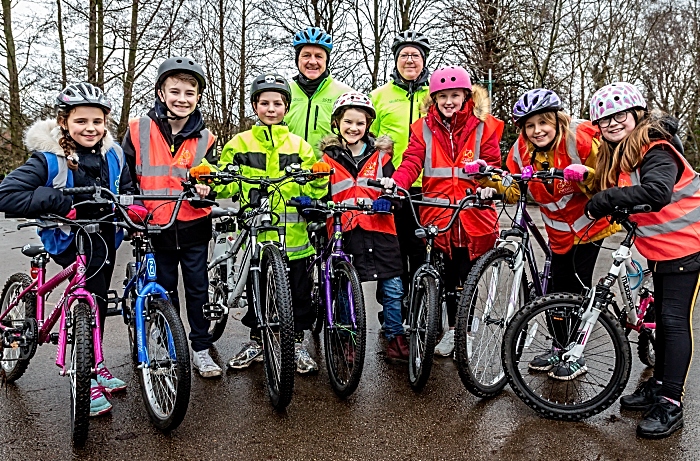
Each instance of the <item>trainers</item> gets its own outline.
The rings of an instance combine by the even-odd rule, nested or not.
[[[683,408],[671,402],[662,396],[658,396],[656,401],[645,414],[643,420],[637,425],[637,435],[644,438],[662,438],[667,437],[677,430],[683,427]]]
[[[305,374],[318,371],[318,365],[309,354],[305,347],[304,347],[302,343],[295,343],[295,355],[296,371],[301,374]]]
[[[406,342],[405,336],[401,335],[397,335],[388,344],[386,350],[386,354],[387,358],[391,359],[400,360],[408,360],[409,356],[409,350],[408,346]]]
[[[656,403],[661,388],[661,384],[657,384],[656,378],[652,377],[639,386],[635,392],[629,395],[622,396],[620,400],[620,405],[622,409],[633,411],[647,411],[652,405]]]
[[[204,378],[220,377],[222,374],[222,370],[212,359],[207,349],[193,352],[193,366],[200,374]]]
[[[98,384],[109,390],[110,393],[117,392],[125,390],[127,386],[125,382],[113,376],[110,372],[104,365],[105,364],[100,364],[96,371],[96,380]]]
[[[239,369],[247,368],[254,362],[262,362],[263,358],[262,354],[263,350],[262,345],[256,341],[248,341],[250,342],[244,343],[239,353],[230,359],[228,363],[228,368]]]
[[[435,348],[435,354],[446,357],[451,355],[454,349],[454,331],[455,330],[451,329],[445,332],[441,340]]]
[[[93,417],[108,413],[112,410],[112,404],[106,399],[105,392],[109,391],[103,386],[99,385],[95,379],[91,379],[90,398],[90,412],[89,416]]]
[[[550,351],[540,355],[536,356],[528,365],[529,369],[539,371],[550,371],[554,367],[558,365],[560,361],[560,350],[554,347],[552,347]]]
[[[557,365],[553,370],[549,371],[548,376],[554,379],[566,381],[572,380],[588,371],[583,356],[576,361],[571,361]]]

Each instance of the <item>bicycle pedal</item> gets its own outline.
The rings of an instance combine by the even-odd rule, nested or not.
[[[121,316],[122,314],[122,309],[119,307],[115,307],[113,308],[108,308],[106,314],[107,317],[112,316]]]
[[[219,304],[208,303],[203,306],[203,313],[205,318],[210,321],[215,321],[219,320],[223,317],[226,312],[226,310]]]

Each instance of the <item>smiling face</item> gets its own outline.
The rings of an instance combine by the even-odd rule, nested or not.
[[[328,56],[326,52],[322,47],[314,45],[306,45],[300,50],[298,61],[298,69],[308,80],[314,80],[322,75],[324,73],[327,67],[327,60]]]
[[[105,115],[101,108],[86,106],[79,106],[71,111],[64,123],[62,123],[63,128],[68,130],[70,136],[74,141],[82,146],[87,148],[95,146],[105,135]]]
[[[172,77],[167,77],[163,83],[158,93],[160,99],[175,116],[182,117],[187,117],[194,111],[201,96],[198,92],[196,80],[194,84],[190,82]]]
[[[364,111],[352,108],[348,108],[342,115],[339,122],[339,129],[340,133],[347,143],[354,144],[363,138],[368,128],[368,119],[367,115]]]
[[[262,123],[268,126],[279,124],[283,119],[286,112],[286,106],[282,94],[275,91],[265,91],[260,94],[256,103],[252,104],[257,115]]]
[[[448,90],[443,90],[435,93],[434,99],[439,111],[444,117],[449,118],[461,109],[466,99],[466,91],[463,89],[450,89]]]
[[[414,47],[407,46],[402,48],[397,57],[396,64],[399,73],[404,80],[411,81],[417,79],[424,67],[424,62],[420,51]]]
[[[524,128],[525,134],[528,140],[538,147],[544,147],[550,144],[555,139],[556,133],[556,126],[548,123],[544,115],[545,114],[536,114],[527,118],[524,124]]]
[[[608,141],[612,143],[619,143],[636,128],[636,122],[634,117],[630,112],[623,112],[617,113],[599,120],[599,126],[602,136]]]

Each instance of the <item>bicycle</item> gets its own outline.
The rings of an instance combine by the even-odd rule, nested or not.
[[[315,285],[312,290],[312,305],[319,306],[324,316],[324,320],[320,322],[324,333],[324,345],[326,364],[331,386],[338,396],[347,397],[357,389],[363,370],[366,345],[366,316],[363,292],[359,276],[352,262],[352,258],[343,251],[343,237],[342,214],[349,211],[372,213],[371,203],[352,204],[315,201],[309,206],[305,206],[295,200],[287,201],[290,206],[304,207],[304,209],[329,214],[333,220],[332,233],[326,244],[317,248],[317,255],[309,265],[310,276],[316,275]],[[316,231],[325,232],[325,227]]]
[[[628,210],[619,210],[612,214],[613,220],[620,223],[628,233],[612,256],[613,262],[607,274],[584,296],[564,293],[544,296],[535,300],[516,313],[506,329],[502,345],[502,364],[512,389],[531,408],[550,419],[577,421],[599,413],[614,403],[623,391],[629,379],[631,364],[630,346],[626,335],[631,327],[643,331],[656,326],[644,321],[648,305],[652,302],[650,291],[644,291],[641,281],[631,289],[628,276],[648,278],[649,274],[640,274],[638,263],[632,261],[631,248],[637,225],[628,219],[629,214],[651,211],[649,206],[638,206]],[[572,365],[574,361],[585,372],[570,380],[550,380],[547,374],[528,369],[528,364],[536,355],[553,351],[558,352],[560,363]],[[622,310],[617,304],[611,289],[618,282],[623,304]],[[562,321],[560,331],[552,333],[548,323],[550,318]],[[646,296],[637,308],[639,296]],[[629,327],[626,332],[620,321]]]

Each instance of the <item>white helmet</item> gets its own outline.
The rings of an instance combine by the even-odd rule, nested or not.
[[[368,113],[371,120],[370,123],[376,118],[376,112],[370,99],[365,94],[353,91],[351,92],[347,92],[338,97],[333,106],[331,121],[335,119],[340,109],[352,107],[360,109]]]

